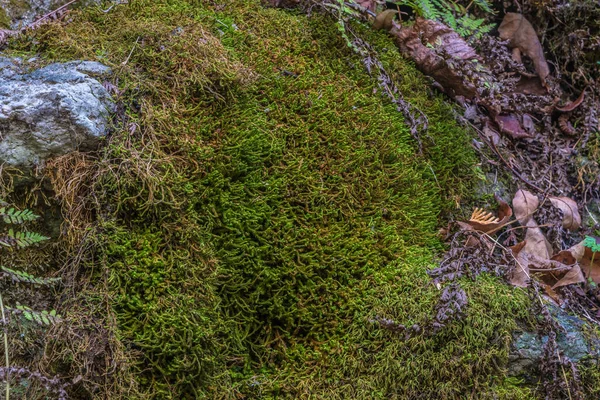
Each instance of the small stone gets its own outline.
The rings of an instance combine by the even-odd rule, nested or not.
[[[15,60],[0,58],[0,162],[26,170],[44,163],[47,159],[80,150],[84,151],[96,149],[101,138],[107,134],[114,105],[110,95],[100,82],[91,76],[99,77],[110,73],[110,68],[95,62],[79,61],[52,64],[29,73],[25,72]]]

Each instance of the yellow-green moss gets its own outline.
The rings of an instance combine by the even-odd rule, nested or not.
[[[388,37],[358,28],[375,47],[408,101],[426,112],[431,126],[420,156],[400,113],[380,94],[376,80],[365,72],[360,60],[342,41],[332,20],[317,14],[309,18],[297,12],[262,8],[258,1],[242,0],[211,6],[208,2],[177,0],[160,1],[140,0],[106,14],[95,8],[75,13],[67,26],[54,25],[37,33],[36,42],[21,42],[19,51],[41,52],[47,60],[92,59],[111,65],[124,92],[122,97],[129,119],[126,126],[114,133],[105,150],[95,191],[102,204],[96,255],[110,275],[110,289],[121,339],[130,350],[139,391],[129,397],[166,398],[313,398],[317,399],[430,398],[462,398],[477,393],[516,398],[521,388],[506,383],[502,372],[515,319],[527,317],[527,301],[522,292],[486,275],[463,283],[469,297],[468,317],[436,335],[405,340],[368,322],[377,315],[407,324],[423,322],[430,316],[440,291],[429,284],[426,270],[435,264],[435,255],[443,248],[435,235],[443,213],[456,207],[456,202],[468,195],[475,159],[464,131],[453,122],[451,111],[442,98],[429,93],[427,82],[407,61],[400,58]]]

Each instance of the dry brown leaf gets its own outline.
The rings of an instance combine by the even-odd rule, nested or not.
[[[552,286],[542,281],[540,283],[543,288],[546,295],[556,302],[557,304],[561,304],[561,300],[559,295],[552,289]]]
[[[394,18],[398,11],[392,9],[388,9],[383,11],[376,16],[372,27],[376,30],[382,29],[388,31],[392,28]]]
[[[532,216],[535,211],[539,206],[539,202],[538,198],[527,190],[519,189],[516,193],[513,199],[513,211],[516,218],[522,226],[534,226],[538,224],[533,220]]]
[[[522,252],[533,255],[542,259],[549,259],[552,257],[553,251],[551,244],[548,242],[540,228],[534,227],[528,227],[525,237],[526,245]]]
[[[581,217],[579,213],[577,203],[573,200],[567,197],[550,197],[549,199],[554,206],[560,209],[563,213],[563,217],[562,224],[564,228],[573,231],[577,230],[581,225]]]
[[[503,40],[509,40],[509,47],[518,49],[532,60],[536,71],[542,82],[543,86],[546,86],[546,79],[549,74],[549,68],[544,56],[544,53],[536,32],[530,22],[525,19],[523,15],[516,13],[507,13],[498,29],[500,36]]]
[[[577,263],[570,267],[572,268],[556,283],[552,287],[553,290],[559,287],[574,284],[585,282],[585,278],[578,263]]]
[[[558,107],[554,108],[558,111],[563,112],[569,112],[574,110],[575,109],[583,102],[585,94],[585,88],[581,93],[579,97],[574,101],[562,107]]]
[[[522,251],[526,245],[526,241],[513,245],[510,249],[514,256],[516,261],[516,265],[509,279],[510,283],[515,286],[522,287],[527,287],[530,279],[529,272],[528,264],[525,259],[521,256]]]
[[[507,224],[513,214],[510,206],[502,199],[495,194],[495,198],[498,203],[498,216],[494,217],[490,212],[486,212],[480,208],[476,208],[473,212],[469,221],[466,223],[471,229],[485,233],[492,233],[500,229]]]
[[[577,261],[576,257],[573,254],[570,250],[563,250],[558,253],[552,257],[552,259],[561,263],[568,266],[575,264]]]
[[[535,76],[521,76],[515,88],[516,93],[530,94],[542,96],[547,94],[547,91],[543,85],[539,77],[534,75]]]
[[[375,0],[356,0],[356,3],[362,7],[370,11],[375,12],[376,6],[377,4]]]
[[[506,134],[515,139],[528,138],[532,137],[529,133],[524,130],[520,122],[516,116],[511,114],[506,115],[497,115],[494,119],[499,128],[502,133]]]
[[[390,32],[403,56],[412,59],[420,71],[431,77],[444,88],[448,95],[453,97],[460,96],[471,99],[478,95],[477,87],[467,78],[461,68],[462,64],[472,64],[472,60],[478,60],[477,53],[463,38],[450,28],[436,21],[417,18],[412,26],[404,27],[394,23]],[[481,75],[493,76],[486,71],[481,71]],[[444,55],[440,54],[440,49],[443,49]]]

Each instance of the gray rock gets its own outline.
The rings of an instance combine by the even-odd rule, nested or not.
[[[553,305],[547,305],[554,319],[563,330],[562,332],[557,332],[557,344],[561,354],[567,357],[572,361],[577,363],[589,360],[600,360],[600,340],[586,332],[587,322],[575,316],[569,314],[560,308]],[[540,337],[536,332],[525,332],[515,333],[509,360],[508,373],[512,376],[519,376],[532,378],[536,376],[542,358],[543,346],[548,340],[547,336]]]
[[[71,0],[0,0],[0,21],[4,28],[18,29],[26,26],[30,24],[38,18],[51,12],[68,3]],[[86,6],[93,4],[99,4],[101,0],[80,0],[68,7],[72,8]]]
[[[99,77],[110,72],[109,68],[96,62],[80,61],[53,64],[29,73],[25,73],[23,65],[15,60],[0,58],[0,162],[26,170],[35,165],[43,164],[48,158],[63,155],[76,150],[86,151],[97,148],[101,138],[107,134],[110,122],[110,114],[114,109],[114,105],[108,92],[94,76]]]

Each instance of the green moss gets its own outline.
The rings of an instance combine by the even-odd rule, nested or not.
[[[159,398],[243,397],[260,398],[459,398],[478,392],[517,398],[519,385],[507,385],[502,375],[515,318],[526,318],[528,306],[524,294],[488,276],[463,282],[470,301],[468,317],[433,337],[419,336],[405,340],[368,322],[377,315],[408,324],[424,322],[431,314],[440,292],[430,284],[426,272],[443,246],[435,235],[442,216],[468,195],[475,158],[465,132],[453,122],[451,111],[442,98],[429,93],[425,79],[406,61],[401,59],[386,36],[358,28],[375,46],[408,100],[426,113],[431,126],[420,156],[400,113],[380,93],[375,80],[364,72],[360,59],[348,49],[329,18],[260,7],[258,1],[232,1],[216,11],[205,2],[141,0],[107,14],[91,9],[74,14],[74,21],[66,26],[54,25],[36,33],[36,44],[21,43],[20,51],[40,51],[48,60],[95,59],[113,66],[121,87],[129,125],[114,133],[105,150],[95,191],[100,196],[104,217],[97,234],[98,256],[108,272],[114,312],[122,341],[130,348],[131,368],[137,372],[138,397]]]
[[[4,9],[5,8],[0,7],[0,28],[2,28],[6,29],[10,27],[11,21],[10,17],[8,15]]]

